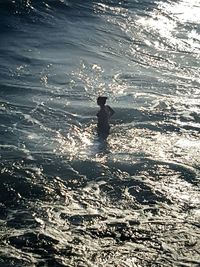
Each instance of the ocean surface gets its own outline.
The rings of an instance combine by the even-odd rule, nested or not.
[[[167,267],[174,266],[181,267],[200,267],[200,61],[200,0],[194,0],[63,0],[0,0],[0,165],[1,169],[0,184],[0,267]],[[108,96],[107,104],[113,108],[115,113],[110,122],[111,132],[106,141],[99,140],[96,133],[97,115],[99,108],[95,101],[99,95]]]

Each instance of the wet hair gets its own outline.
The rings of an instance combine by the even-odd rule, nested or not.
[[[97,103],[100,104],[105,104],[107,99],[107,97],[101,96],[100,95],[97,99]]]

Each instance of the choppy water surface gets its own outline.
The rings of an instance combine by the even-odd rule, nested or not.
[[[200,266],[200,196],[199,192],[200,162],[200,81],[199,77],[200,65],[200,2],[195,0],[165,1],[49,1],[34,1],[0,1],[1,38],[0,85],[1,176],[0,182],[0,266],[93,266],[137,267],[152,266]],[[99,141],[96,136],[96,98],[100,93],[109,96],[108,102],[115,111],[111,124],[111,133],[106,142]]]

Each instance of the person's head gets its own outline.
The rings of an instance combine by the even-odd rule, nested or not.
[[[108,97],[99,96],[97,99],[97,103],[100,107],[101,106],[105,105],[107,98]]]

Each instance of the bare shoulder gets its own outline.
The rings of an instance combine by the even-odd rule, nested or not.
[[[115,112],[108,104],[106,107],[111,116],[115,113]]]

